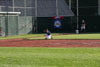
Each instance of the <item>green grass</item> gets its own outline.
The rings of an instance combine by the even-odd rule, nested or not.
[[[56,36],[52,34],[54,40],[55,39],[100,39],[100,34],[63,34],[65,35],[61,34],[56,34]],[[27,38],[30,39],[46,39],[44,37],[40,37],[36,38],[32,37],[33,38]]]
[[[57,33],[52,33],[53,39],[100,39],[100,34],[63,34],[59,33],[61,34]],[[14,39],[18,38],[31,39],[45,39],[44,34],[27,34],[25,35],[20,35],[14,36],[0,37],[0,40],[7,39]]]
[[[28,48],[20,47],[22,48],[14,47],[0,47],[0,67],[100,67],[100,48],[30,48],[26,47]]]
[[[66,35],[56,36],[53,38],[58,39],[100,39],[100,34],[73,34],[71,35]]]
[[[26,47],[28,48],[20,47],[22,48],[14,47],[0,47],[0,67],[100,67],[100,48],[30,48]],[[52,34],[54,39],[100,39],[100,34],[71,34],[67,35],[59,34]],[[28,35],[24,35],[12,36],[4,37],[0,37],[0,40],[5,39],[14,39],[18,38],[33,39],[44,39],[44,34],[32,34]]]
[[[44,35],[45,34],[26,34],[22,35],[19,35],[13,36],[1,37],[0,36],[0,40],[8,39],[12,39],[21,38],[27,38],[36,37],[40,37]]]

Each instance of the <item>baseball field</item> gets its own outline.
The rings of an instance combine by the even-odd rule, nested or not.
[[[22,35],[16,36],[0,37],[0,67],[100,67],[100,63],[99,65],[100,59],[100,34],[98,33],[94,34],[61,34],[57,33],[59,34],[52,34],[53,39],[51,40],[45,40],[44,35],[45,34],[38,34]]]

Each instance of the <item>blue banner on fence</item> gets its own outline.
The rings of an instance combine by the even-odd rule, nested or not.
[[[61,20],[59,19],[55,19],[54,22],[54,28],[61,28],[62,24],[61,25]]]

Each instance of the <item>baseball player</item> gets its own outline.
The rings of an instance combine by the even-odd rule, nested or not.
[[[84,32],[82,31],[86,32],[85,27],[85,23],[83,19],[82,21],[81,28],[81,32]]]
[[[45,35],[45,39],[52,39],[51,33],[47,28],[46,30],[45,33],[46,31]]]

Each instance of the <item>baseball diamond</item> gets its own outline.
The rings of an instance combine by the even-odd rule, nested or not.
[[[100,0],[0,0],[0,67],[100,67]]]

